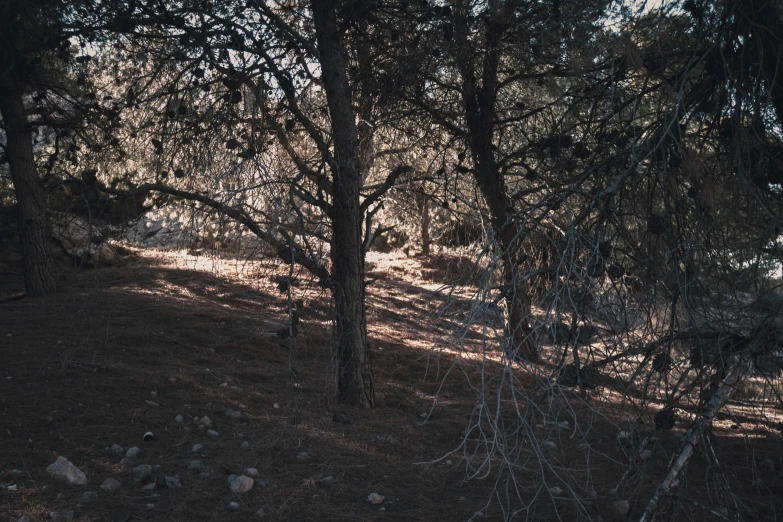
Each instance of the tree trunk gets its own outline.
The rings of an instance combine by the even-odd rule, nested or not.
[[[461,4],[455,15],[455,33],[458,41],[457,60],[461,78],[462,94],[468,131],[468,142],[473,162],[474,177],[490,211],[491,223],[500,252],[502,274],[507,312],[506,327],[507,350],[517,357],[534,362],[538,360],[538,350],[536,341],[532,335],[530,298],[524,285],[517,282],[515,259],[521,244],[521,239],[511,216],[512,204],[508,196],[504,178],[496,163],[493,149],[499,58],[499,49],[502,32],[503,2],[497,0],[490,2],[490,13],[486,30],[487,43],[483,58],[480,85],[470,58],[471,52],[467,21],[469,10],[467,4]]]
[[[340,398],[346,402],[370,407],[374,406],[374,386],[367,339],[364,294],[364,260],[362,248],[362,214],[360,206],[360,190],[362,185],[357,127],[353,110],[351,93],[347,79],[341,39],[337,26],[333,0],[313,0],[313,16],[324,85],[331,117],[337,169],[333,174],[332,205],[329,213],[332,226],[331,255],[332,261],[332,289],[335,302],[336,316],[333,333],[337,354],[337,381]]]
[[[425,257],[430,255],[430,225],[429,202],[429,198],[424,194],[422,194],[420,207],[421,211],[421,231],[422,253]]]
[[[0,111],[5,125],[9,166],[18,206],[18,225],[22,250],[25,288],[29,296],[38,296],[53,293],[56,289],[56,281],[54,273],[52,256],[48,241],[48,227],[44,194],[40,186],[34,159],[31,134],[24,108],[23,95],[20,90],[12,86],[8,89],[0,89]]]

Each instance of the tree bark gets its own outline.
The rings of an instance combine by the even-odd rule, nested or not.
[[[333,173],[332,204],[329,214],[332,225],[331,255],[332,263],[332,290],[335,303],[336,318],[332,337],[336,343],[338,392],[344,402],[370,407],[374,406],[374,384],[367,339],[364,293],[364,254],[362,250],[362,212],[360,206],[360,190],[362,185],[357,128],[352,103],[352,98],[346,75],[345,60],[342,49],[342,39],[337,29],[334,2],[330,0],[312,0],[313,16],[324,85],[330,111],[337,168]]]
[[[421,221],[421,231],[422,253],[425,257],[430,255],[430,246],[431,241],[430,234],[430,228],[429,199],[426,195],[422,194],[420,203]]]
[[[51,251],[48,241],[48,230],[47,215],[44,195],[40,186],[35,164],[31,133],[25,112],[22,92],[13,86],[7,88],[0,88],[0,109],[5,127],[7,142],[7,153],[12,181],[17,201],[18,213],[18,223],[22,252],[25,288],[29,296],[39,296],[53,293],[56,289],[56,282]]]

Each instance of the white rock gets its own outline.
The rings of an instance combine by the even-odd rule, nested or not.
[[[555,449],[556,447],[556,443],[553,441],[546,441],[544,444],[545,447],[549,449]]]
[[[229,510],[236,511],[240,509],[240,504],[236,502],[230,502],[228,505]]]
[[[257,477],[260,475],[259,471],[255,468],[247,468],[244,473],[246,475],[250,477]]]
[[[643,461],[649,460],[652,456],[652,451],[647,449],[646,449],[639,452],[639,459]]]
[[[205,415],[205,416],[201,418],[198,422],[208,428],[212,426],[212,422],[210,418],[209,417]]]
[[[219,432],[218,432],[214,430],[207,430],[207,434],[212,437],[219,437]]]
[[[239,494],[244,493],[251,490],[254,483],[253,479],[244,475],[240,475],[232,480],[230,484],[230,489],[232,493]]]
[[[243,443],[242,441],[241,447],[247,449],[245,448],[249,448],[249,443],[248,441],[244,441]]]
[[[460,502],[464,501],[467,499],[463,496],[460,496],[459,499]]]
[[[612,503],[613,510],[618,516],[622,517],[626,516],[630,509],[630,505],[628,500],[617,500]]]
[[[558,487],[559,486],[555,486],[549,489],[550,494],[557,496],[557,495],[561,495],[563,492],[562,488]]]
[[[140,448],[134,446],[134,447],[129,448],[126,453],[126,457],[131,458],[135,458],[139,456],[140,454]]]
[[[69,485],[86,485],[88,481],[84,472],[83,472],[64,457],[59,456],[56,461],[46,468],[47,473]]]
[[[195,453],[200,451],[203,449],[203,445],[201,444],[195,444],[192,448],[191,452]]]
[[[453,465],[453,461],[449,459],[449,460],[444,461],[446,462],[444,463],[449,466]]]
[[[184,421],[184,417],[182,415],[178,415],[175,417],[175,421],[179,423],[185,422]]]
[[[121,483],[117,480],[113,478],[108,478],[101,484],[100,489],[107,492],[113,492],[118,491],[121,487]]]
[[[367,498],[368,502],[370,502],[373,504],[378,504],[382,503],[385,498],[385,497],[377,493],[371,493]]]
[[[618,434],[618,440],[621,441],[627,440],[631,439],[632,435],[631,432],[625,431],[620,431]]]

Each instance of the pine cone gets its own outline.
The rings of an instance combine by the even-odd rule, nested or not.
[[[667,407],[662,410],[655,415],[654,420],[655,426],[660,429],[667,430],[671,429],[675,426],[676,420],[676,414],[672,408]]]

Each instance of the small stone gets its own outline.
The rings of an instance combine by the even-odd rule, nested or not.
[[[64,457],[59,456],[55,462],[46,468],[47,473],[55,478],[64,482],[69,485],[86,485],[88,481],[84,472],[83,472]]]
[[[373,504],[378,504],[382,503],[385,498],[385,497],[377,493],[372,493],[367,497],[367,501],[372,503]]]
[[[265,516],[266,514],[264,508],[262,508],[264,507],[260,508],[256,511],[256,515],[260,518],[266,517]]]
[[[260,475],[259,471],[255,468],[247,468],[243,473],[249,477],[257,477]]]
[[[194,416],[193,419],[193,421],[197,423],[199,422],[199,418]]]
[[[448,467],[449,466],[453,465],[453,461],[449,459],[448,460],[447,459],[445,463]]]
[[[140,454],[140,448],[134,446],[134,447],[129,448],[126,453],[126,457],[131,458],[135,458],[139,456]]]
[[[226,416],[232,419],[240,419],[242,415],[241,412],[232,410],[228,408],[225,412]]]
[[[62,511],[58,512],[49,512],[49,519],[56,522],[62,521],[73,520],[76,514],[72,511]]]
[[[204,478],[208,478],[210,477],[210,473],[205,471],[198,474],[199,477]]]
[[[214,430],[207,430],[207,434],[212,437],[219,437],[219,432],[218,432]]]
[[[649,460],[652,456],[652,451],[647,449],[646,449],[639,452],[639,459],[643,461]]]
[[[241,475],[234,478],[230,483],[230,488],[231,492],[237,494],[241,494],[251,490],[254,483],[253,479],[244,475]]]
[[[191,460],[189,464],[188,469],[194,471],[200,471],[204,468],[203,464],[201,460]]]
[[[153,470],[156,472],[160,471],[160,470],[162,466],[160,464],[156,464],[153,466]]]
[[[553,441],[546,441],[544,444],[545,447],[549,449],[556,449],[556,443]]]
[[[212,427],[212,422],[210,418],[207,416],[203,416],[198,422],[208,428]]]
[[[201,444],[195,444],[192,448],[191,452],[196,453],[202,450],[203,449],[203,445]]]
[[[23,515],[23,516],[19,518],[17,522],[34,522],[33,518],[27,515]]]
[[[127,468],[131,467],[133,463],[133,459],[126,457],[125,457],[120,460],[120,466],[124,468]]]
[[[155,504],[151,503],[148,503],[144,506],[148,509],[153,509],[155,508]]]
[[[233,392],[239,393],[243,392],[243,389],[241,387],[235,386],[230,386],[229,389]]]
[[[617,500],[612,503],[613,510],[618,516],[622,517],[626,516],[630,509],[630,505],[628,500]]]
[[[310,459],[310,455],[306,452],[304,451],[297,454],[296,458],[301,461],[306,461]]]
[[[96,500],[97,500],[98,496],[97,492],[93,491],[85,491],[82,495],[81,499],[83,503],[84,502],[92,502]]]
[[[184,417],[182,415],[178,415],[175,417],[175,421],[179,423],[185,422],[184,421]]]
[[[313,500],[317,500],[320,499],[320,495],[316,494],[315,494],[311,497]],[[382,507],[381,509],[383,509]]]
[[[113,492],[118,491],[121,487],[121,483],[117,480],[113,478],[108,478],[101,484],[100,489],[107,492]]]
[[[320,478],[320,482],[325,484],[334,482],[335,480],[336,479],[332,476],[327,476],[321,479]]]
[[[460,502],[462,502],[466,500],[467,499],[463,496],[460,496],[459,499]]]
[[[386,510],[385,507],[381,507],[380,506],[379,511],[383,511],[382,512]]]
[[[146,403],[151,406],[155,407],[159,407],[160,405],[160,404],[154,401],[150,400],[145,400]]]
[[[152,473],[152,466],[147,464],[143,464],[134,468],[132,472],[134,477],[137,481],[141,481],[149,477]]]
[[[557,496],[562,494],[563,492],[562,488],[556,486],[549,489],[550,494]]]
[[[219,385],[220,388],[228,388],[229,384],[226,382],[224,382]]]
[[[273,406],[276,409],[280,409],[280,404],[278,403],[274,403]]]
[[[170,377],[169,380],[172,384],[176,383],[177,381],[178,380],[174,377]]]
[[[104,453],[108,455],[119,456],[123,455],[124,451],[125,451],[123,447],[117,444],[113,444],[112,446],[108,447],[104,450]]]
[[[241,443],[241,447],[245,449],[249,448],[249,442],[247,441],[245,441]]]
[[[770,472],[770,473],[775,471],[775,464],[773,460],[769,459],[763,459],[759,464],[759,468],[763,470],[763,471]]]
[[[181,488],[182,486],[180,478],[178,475],[166,475],[165,478],[165,483],[168,488]]]
[[[143,486],[143,489],[146,490],[151,491],[156,489],[157,485],[155,482],[151,482]]]
[[[228,509],[234,511],[236,511],[240,509],[240,504],[236,502],[230,502],[228,505]]]
[[[151,397],[155,398],[157,397],[157,393],[155,391],[151,391],[150,393]]]
[[[630,432],[626,431],[620,431],[618,434],[618,440],[621,441],[627,440],[631,439],[632,435]]]

